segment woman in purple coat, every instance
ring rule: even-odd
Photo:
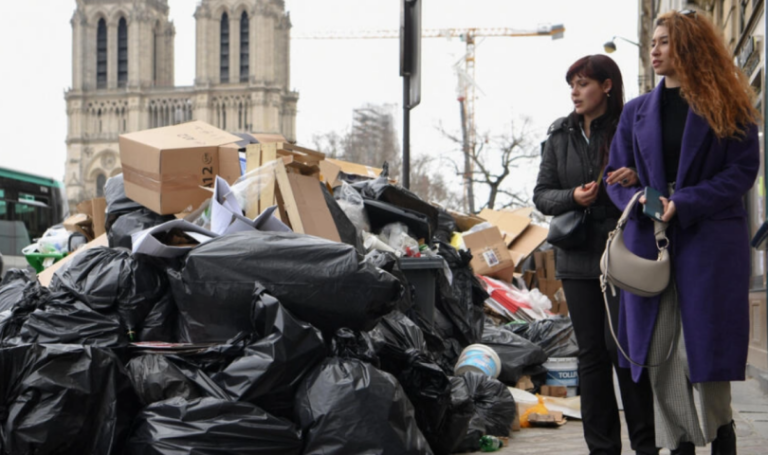
[[[730,405],[730,381],[744,381],[748,346],[748,294],[750,270],[747,220],[742,198],[753,185],[759,168],[758,113],[752,105],[752,92],[746,78],[734,64],[721,38],[706,18],[691,11],[667,13],[657,18],[651,53],[654,70],[665,79],[651,92],[626,103],[611,149],[607,172],[625,167],[636,169],[640,183],[627,187],[607,178],[609,196],[622,210],[635,193],[649,186],[661,192],[673,271],[670,287],[659,296],[644,298],[622,291],[619,331],[620,343],[635,363],[661,366],[648,368],[654,393],[656,445],[672,449],[673,454],[695,454],[695,447],[712,442],[712,454],[736,454],[736,442]],[[658,254],[651,219],[636,211],[625,229],[625,243],[633,253],[654,260]],[[631,365],[635,381],[641,376],[642,367]],[[698,392],[699,413],[694,404],[694,389]],[[625,368],[631,363],[621,358]]]

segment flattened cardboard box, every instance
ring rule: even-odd
[[[484,209],[480,212],[479,217],[484,219],[496,226],[499,227],[503,234],[505,244],[509,248],[512,243],[528,228],[531,223],[531,219],[526,216],[520,216],[513,212],[496,211],[488,209]]]
[[[212,188],[217,174],[232,184],[240,175],[240,163],[237,149],[219,147],[240,141],[240,138],[200,121],[196,121],[178,125],[126,134],[119,136],[120,154],[124,177],[125,192],[129,198],[160,214],[173,214],[185,211],[190,206],[196,209],[211,193],[200,187]]]
[[[463,236],[464,242],[466,246],[471,252],[473,256],[471,263],[472,268],[476,274],[491,276],[501,274],[508,269],[514,270],[514,264],[510,255],[502,238],[501,233],[498,227],[494,227]]]

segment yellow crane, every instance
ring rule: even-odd
[[[476,39],[490,37],[534,37],[549,36],[553,39],[558,39],[564,36],[565,29],[562,24],[540,26],[535,30],[522,30],[504,27],[496,28],[463,28],[429,29],[422,30],[422,38],[459,38],[465,43],[466,49],[463,72],[457,71],[459,79],[458,98],[461,110],[464,163],[464,186],[465,208],[469,213],[474,213],[473,170],[473,163],[470,156],[476,149],[475,105],[476,95],[475,72],[476,59],[475,55]],[[331,40],[354,39],[400,39],[400,30],[364,30],[362,31],[321,31],[292,34],[291,39],[320,39]]]

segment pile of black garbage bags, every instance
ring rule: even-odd
[[[434,314],[427,315],[413,303],[412,289],[393,254],[378,252],[363,255],[358,238],[342,244],[301,234],[252,231],[223,236],[199,246],[183,258],[162,259],[130,254],[130,234],[167,221],[124,197],[119,177],[107,184],[109,246],[81,251],[57,271],[48,287],[41,286],[34,275],[13,269],[0,284],[0,454],[165,455],[185,453],[206,454],[444,454],[477,450],[482,435],[507,436],[517,408],[507,388],[547,359],[542,349],[511,331],[486,326],[483,307],[487,295],[469,267],[470,253],[457,251],[446,242],[455,225],[449,215],[383,179],[357,184],[360,194],[426,213],[433,222],[432,239],[452,273],[438,273]],[[453,371],[460,352],[469,344],[486,342],[499,346],[504,365],[501,381],[473,373],[455,376]],[[344,217],[343,210],[332,210],[334,216]]]

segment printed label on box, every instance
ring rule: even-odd
[[[482,255],[488,267],[493,267],[499,264],[500,262],[494,250],[488,250],[484,252],[483,251]]]

